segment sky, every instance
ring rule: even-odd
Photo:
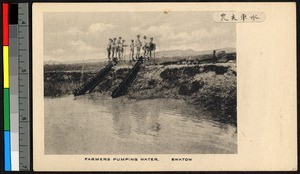
[[[110,12],[84,13],[80,12],[76,13],[55,13],[44,13],[43,20],[44,30],[43,34],[44,40],[44,61],[80,61],[87,59],[107,60],[106,47],[108,43],[108,39],[121,36],[125,39],[127,44],[139,34],[142,36],[153,37],[154,41],[157,46],[157,51],[178,50],[184,50],[191,49],[195,51],[211,50],[229,47],[236,47],[236,27],[235,23],[218,23],[213,21],[213,12],[168,12],[167,14],[162,12]]]

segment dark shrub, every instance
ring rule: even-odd
[[[157,84],[157,82],[153,79],[152,79],[148,81],[148,84],[149,86],[153,86]]]
[[[179,94],[182,95],[188,95],[189,94],[189,90],[187,85],[185,84],[181,84],[179,88]]]
[[[185,67],[183,72],[185,72],[183,73],[189,76],[189,77],[193,77],[197,74],[200,73],[200,70],[198,66],[194,66],[196,67]]]
[[[177,92],[181,95],[187,95],[189,96],[193,94],[194,93],[199,91],[199,89],[203,87],[204,83],[199,81],[194,81],[191,83],[187,83],[189,82],[183,83],[181,84],[179,88],[179,92]]]
[[[161,78],[170,82],[178,81],[179,75],[180,74],[178,70],[180,69],[176,68],[172,68],[172,69],[167,68],[162,72],[161,72],[160,76]]]
[[[214,71],[217,75],[222,75],[226,73],[228,71],[228,67],[221,66],[211,65],[207,65],[205,66],[204,67],[204,72]]]

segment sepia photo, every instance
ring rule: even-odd
[[[170,154],[237,153],[236,75],[236,23],[217,23],[212,19],[213,12],[163,12],[119,12],[87,13],[44,13],[44,46],[44,70],[45,134],[45,154]]]
[[[295,111],[294,89],[295,63],[295,45],[292,41],[295,35],[294,26],[293,3],[120,3],[33,3],[33,120],[34,168],[38,171],[160,171],[193,171],[197,170],[212,171],[294,169],[295,139]]]

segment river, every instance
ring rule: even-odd
[[[99,94],[89,94],[81,97],[67,96],[60,98],[45,98],[45,154],[152,154],[214,154],[237,153],[237,130],[236,126],[216,120],[212,115],[203,111],[197,106],[189,104],[182,100],[171,99],[131,100],[124,97],[115,99]]]

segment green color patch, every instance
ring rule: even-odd
[[[10,97],[9,90],[8,88],[4,88],[4,130],[6,131],[10,130]]]

